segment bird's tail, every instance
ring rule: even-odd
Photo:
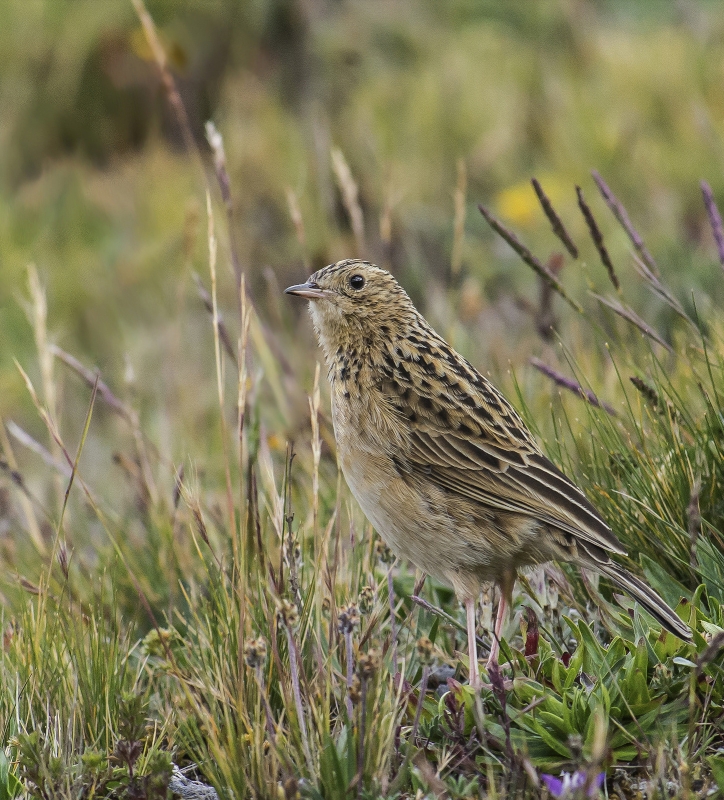
[[[597,564],[596,569],[601,572],[626,591],[636,600],[667,630],[676,636],[686,641],[692,641],[692,634],[689,628],[676,614],[659,595],[644,582],[615,563],[611,561],[605,564]]]

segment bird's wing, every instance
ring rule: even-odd
[[[413,430],[410,439],[409,468],[450,491],[491,508],[530,516],[571,534],[583,542],[605,550],[621,553],[625,552],[615,536],[583,493],[541,453],[530,453],[521,457],[522,463],[518,463],[519,452],[509,458],[491,455],[488,448],[478,446],[476,441],[450,433],[417,428]]]
[[[418,370],[419,362],[390,370],[380,388],[393,407],[409,424],[409,448],[405,458],[398,459],[401,468],[426,480],[432,480],[449,491],[490,508],[527,515],[573,535],[593,554],[598,549],[624,554],[625,550],[588,499],[542,452],[520,417],[500,392],[455,352],[448,350],[430,362],[437,372]]]

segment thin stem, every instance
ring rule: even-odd
[[[475,605],[475,598],[468,598],[465,602],[466,615],[467,621],[468,645],[469,667],[469,685],[478,693],[482,685],[480,677],[477,655],[476,632]]]
[[[354,666],[353,661],[352,638],[352,633],[351,628],[345,630],[344,634],[346,651],[346,678],[347,684],[346,705],[348,717],[351,724],[353,713],[353,707],[350,695],[350,690],[353,684]]]
[[[404,759],[390,787],[390,795],[394,795],[401,787],[407,774],[412,749],[414,746],[417,735],[423,702],[426,694],[430,671],[429,665],[424,665],[422,675],[416,711],[412,729],[410,737],[408,741]]]
[[[607,403],[598,399],[592,391],[584,389],[575,381],[566,377],[555,370],[538,359],[534,357],[529,360],[530,364],[551,379],[558,385],[576,394],[591,405],[602,409],[612,416],[617,416],[615,409]]]
[[[718,255],[722,266],[724,269],[724,226],[721,215],[714,199],[712,190],[709,184],[705,181],[701,181],[700,185],[702,192],[707,213],[717,249]]]
[[[616,197],[598,172],[594,170],[591,174],[604,200],[615,217],[627,234],[638,254],[651,271],[658,276],[659,272],[657,265],[655,261],[647,249],[641,237],[632,224],[624,207]]]
[[[358,766],[357,770],[358,774],[357,791],[357,797],[361,799],[363,787],[363,781],[365,754],[365,742],[366,710],[367,678],[362,675],[361,680],[360,711],[359,733],[358,748]]]
[[[578,250],[571,238],[562,221],[554,209],[550,200],[544,191],[539,181],[534,177],[531,181],[534,190],[544,212],[550,223],[554,233],[564,245],[569,254],[576,260],[578,257]]]
[[[606,269],[612,284],[617,291],[620,291],[620,284],[609,254],[604,242],[603,236],[590,208],[587,204],[584,198],[581,187],[576,186],[576,192],[579,207],[588,227],[593,242],[599,254],[600,259]]]
[[[512,231],[507,228],[483,206],[478,203],[478,208],[480,212],[494,231],[509,244],[525,263],[529,265],[542,279],[546,280],[557,293],[577,312],[584,313],[580,304],[569,296],[558,279],[517,237]]]
[[[299,677],[299,667],[297,657],[297,649],[296,642],[289,627],[284,625],[287,638],[289,650],[292,686],[294,698],[300,729],[303,747],[308,768],[311,776],[314,776],[314,763],[312,758],[307,735],[306,722],[301,697]]]
[[[276,748],[276,741],[275,728],[272,714],[267,695],[263,673],[261,664],[254,669],[261,696],[262,702],[264,707],[267,729],[271,744]]]
[[[410,741],[412,745],[415,742],[417,735],[424,699],[426,694],[430,671],[429,665],[424,665],[423,668],[417,705]]]
[[[390,616],[391,643],[392,647],[392,656],[393,674],[396,675],[397,671],[397,630],[395,612],[395,597],[392,574],[392,565],[387,573],[388,593]]]

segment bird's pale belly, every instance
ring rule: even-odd
[[[373,454],[362,436],[357,435],[353,443],[344,442],[344,437],[338,438],[340,466],[351,491],[367,518],[386,543],[393,551],[436,579],[458,589],[461,580],[465,581],[464,573],[475,572],[474,582],[478,583],[485,558],[484,548],[471,547],[470,536],[460,529],[460,520],[453,518],[442,498],[431,496],[435,491],[427,492],[418,486],[413,487],[405,477],[399,475],[391,459],[376,448]],[[490,580],[495,576],[491,568]]]
[[[441,525],[432,519],[421,498],[412,493],[402,480],[377,459],[371,459],[363,466],[364,459],[356,458],[353,464],[341,464],[344,475],[351,491],[367,518],[386,543],[398,555],[409,560],[419,568],[449,584],[448,572],[455,567],[455,560],[452,556],[448,533],[450,524]]]

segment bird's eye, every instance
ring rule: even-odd
[[[349,282],[351,287],[356,290],[359,290],[363,288],[365,284],[365,280],[363,276],[358,274],[356,274],[351,277]]]

